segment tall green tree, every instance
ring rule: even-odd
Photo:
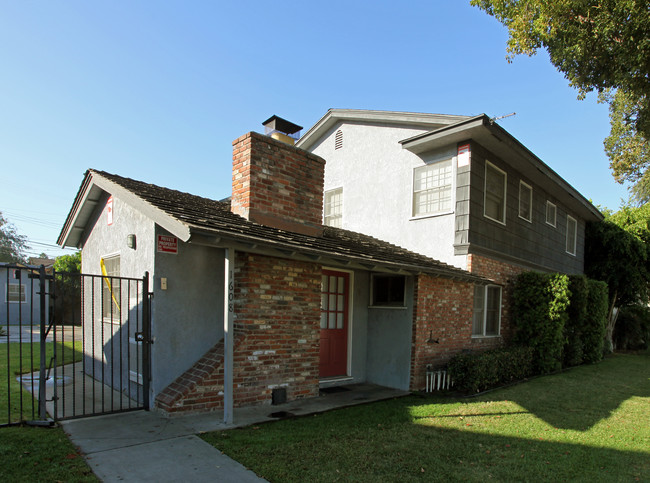
[[[29,249],[26,243],[26,237],[18,234],[15,226],[7,221],[0,211],[0,262],[25,262],[26,259],[25,250]]]
[[[631,192],[640,200],[650,199],[650,180],[643,177],[650,163],[648,155],[648,141],[650,137],[650,34],[650,8],[646,0],[471,0],[471,4],[480,8],[495,18],[508,28],[507,58],[510,62],[517,54],[533,55],[541,48],[546,49],[554,66],[569,80],[570,85],[578,89],[581,99],[590,91],[598,91],[601,100],[610,104],[611,135],[605,140],[605,149],[610,159],[615,178],[620,182],[629,181],[636,184]]]
[[[609,290],[609,305],[606,344],[609,350],[613,348],[612,338],[617,319],[618,309],[627,305],[646,304],[650,298],[650,203],[640,207],[626,206],[601,222],[592,222],[587,225],[585,248],[585,273],[591,278],[607,282]]]

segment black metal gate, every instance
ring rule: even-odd
[[[149,408],[150,358],[150,297],[148,272],[141,278],[55,272],[47,273],[44,267],[0,264],[0,287],[5,286],[0,322],[0,393],[0,426],[23,423],[46,424],[59,420]]]

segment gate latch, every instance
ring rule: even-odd
[[[142,332],[136,332],[135,335],[135,340],[138,342],[143,342],[144,340],[144,333]]]

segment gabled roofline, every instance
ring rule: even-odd
[[[87,224],[90,220],[97,207],[104,199],[103,192],[117,197],[143,213],[153,221],[183,241],[190,240],[190,229],[188,225],[149,203],[127,189],[101,175],[98,171],[90,169],[85,174],[84,179],[74,200],[72,208],[67,216],[61,232],[56,243],[63,247],[68,246],[79,248],[83,237],[87,229]]]
[[[567,204],[567,195],[576,202],[581,210],[581,215],[586,219],[603,220],[603,214],[578,191],[511,134],[492,120],[487,114],[481,114],[441,128],[399,141],[403,148],[417,154],[457,142],[462,142],[473,139],[490,151],[506,160],[519,157],[524,159],[530,163],[530,169],[525,166],[515,166],[517,170],[532,180],[540,173],[553,182],[556,187],[543,186],[551,194]]]
[[[296,144],[297,147],[308,150],[320,137],[324,133],[338,122],[342,121],[353,122],[378,123],[420,127],[423,129],[430,129],[442,125],[453,124],[468,118],[468,116],[439,114],[420,113],[396,111],[363,110],[351,109],[329,109],[325,115],[301,137]]]

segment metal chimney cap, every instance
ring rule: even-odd
[[[278,115],[274,115],[262,123],[265,128],[267,132],[276,131],[289,135],[294,134],[302,130],[303,127],[286,120],[277,116]]]

